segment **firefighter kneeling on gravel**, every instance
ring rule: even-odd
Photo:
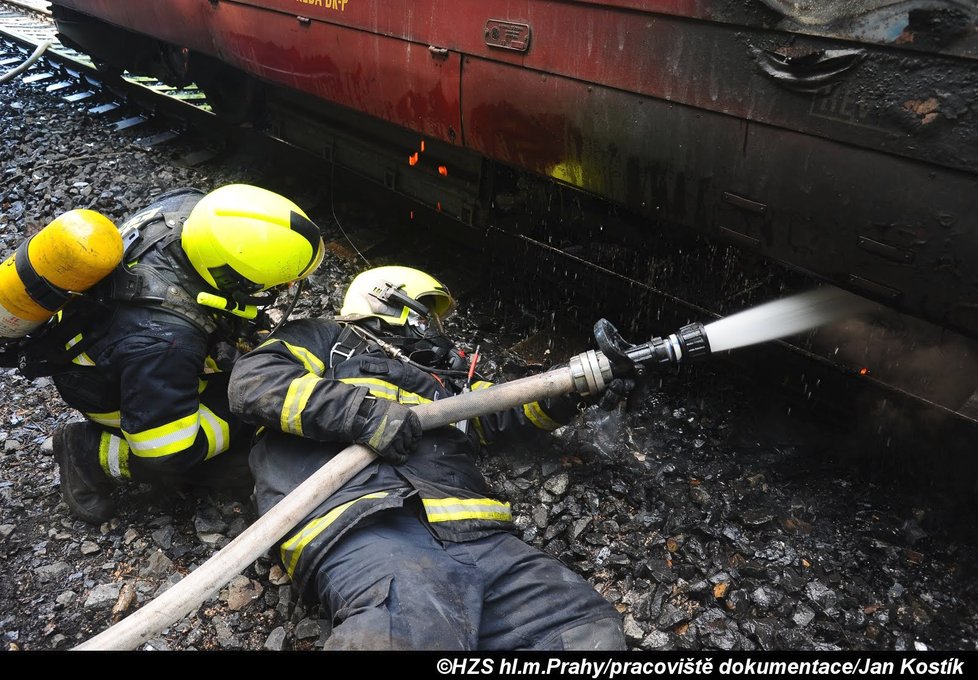
[[[368,270],[353,279],[337,320],[305,319],[285,323],[275,336],[236,362],[228,391],[233,412],[263,428],[249,458],[259,507],[263,514],[351,442],[368,446],[379,456],[293,528],[278,545],[281,561],[302,596],[319,601],[334,626],[325,649],[408,650],[625,649],[619,614],[587,582],[556,559],[534,549],[515,536],[509,504],[488,497],[488,486],[474,463],[480,442],[554,429],[577,413],[577,398],[560,397],[425,432],[410,406],[452,396],[467,388],[467,360],[444,334],[439,323],[455,306],[447,289],[431,276],[411,268],[391,266]],[[613,382],[602,398],[609,407],[627,394],[627,386]],[[490,386],[477,380],[471,390]]]
[[[226,185],[206,195],[190,188],[169,193],[128,220],[120,229],[126,251],[122,263],[82,299],[72,301],[47,336],[46,358],[71,368],[51,373],[62,398],[88,418],[59,428],[54,437],[54,454],[59,465],[62,495],[74,516],[91,523],[104,522],[115,512],[111,493],[118,482],[192,482],[210,476],[216,480],[235,469],[233,458],[243,460],[254,431],[231,415],[226,401],[230,365],[221,366],[214,350],[220,341],[233,344],[241,329],[223,307],[248,318],[275,295],[255,296],[259,292],[308,276],[321,262],[325,248],[318,229],[294,202],[264,189],[246,185]]]

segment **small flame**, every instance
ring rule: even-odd
[[[438,167],[438,171],[440,175],[444,176],[448,176],[448,171],[447,166],[442,165]]]
[[[420,143],[420,151],[423,152],[425,151],[425,141],[422,139]]]
[[[415,166],[418,162],[419,156],[418,152],[416,152],[410,156],[409,157],[408,161],[410,166]]]
[[[858,370],[859,375],[866,375],[869,373],[869,369],[865,367],[863,367]]]

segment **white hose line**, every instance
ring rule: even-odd
[[[353,445],[343,450],[226,546],[186,577],[154,600],[118,623],[73,649],[78,650],[134,650],[162,630],[198,608],[204,601],[260,557],[289,531],[357,473],[375,459],[375,454],[365,446]],[[575,391],[569,367],[560,369],[413,407],[426,430]]]
[[[31,67],[43,54],[50,46],[54,42],[51,40],[47,40],[38,46],[28,59],[24,62],[0,76],[0,84],[3,84],[19,75]]]

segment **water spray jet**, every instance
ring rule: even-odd
[[[866,299],[831,286],[827,286],[790,297],[777,300],[751,308],[708,324],[704,329],[713,352],[729,350],[798,334],[840,319],[869,311],[877,305]]]
[[[608,360],[614,375],[641,375],[651,368],[676,365],[700,361],[714,353],[752,345],[801,333],[842,318],[871,310],[876,306],[865,298],[828,286],[757,306],[707,324],[693,323],[682,327],[674,334],[652,338],[649,342],[638,345],[628,345],[609,321],[602,319],[595,324],[594,335],[601,352]]]

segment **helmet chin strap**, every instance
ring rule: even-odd
[[[269,332],[267,337],[270,337],[287,321],[295,307],[304,288],[305,283],[305,279],[300,279],[296,285],[294,293],[288,305],[284,311],[281,318]]]

